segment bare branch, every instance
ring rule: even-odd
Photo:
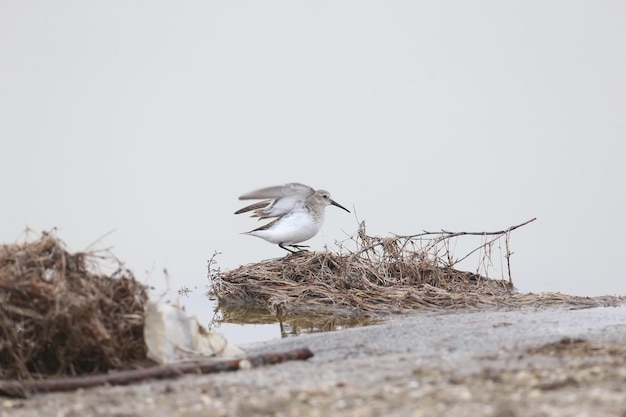
[[[15,380],[0,380],[0,395],[12,397],[26,397],[34,393],[70,391],[98,386],[106,384],[117,385],[125,385],[143,380],[178,377],[187,374],[203,374],[227,371],[235,371],[242,368],[255,367],[274,364],[292,360],[306,360],[314,355],[307,347],[284,352],[266,353],[240,359],[220,360],[212,360],[203,362],[185,363],[160,366],[101,374],[58,379],[25,381]]]

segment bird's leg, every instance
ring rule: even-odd
[[[311,246],[305,245],[289,245],[293,248],[298,249],[296,250],[300,251],[307,250],[302,248],[308,248]]]
[[[290,249],[289,249],[283,245],[282,241],[281,243],[278,244],[278,246],[292,253],[293,254],[298,253],[294,251]]]

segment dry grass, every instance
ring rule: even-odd
[[[211,292],[218,298],[221,307],[227,310],[244,306],[261,305],[280,316],[298,315],[324,312],[339,317],[361,314],[402,312],[419,309],[451,309],[497,307],[518,307],[530,305],[565,304],[580,307],[603,305],[613,305],[622,301],[620,297],[575,297],[562,294],[520,294],[516,292],[508,271],[509,280],[493,279],[477,274],[454,269],[455,257],[450,252],[449,238],[470,235],[490,236],[489,240],[471,252],[482,252],[481,264],[491,264],[494,245],[501,239],[506,240],[506,266],[510,267],[509,232],[531,221],[498,232],[460,233],[444,232],[384,238],[367,236],[363,222],[358,234],[350,239],[356,249],[347,251],[340,249],[338,253],[324,252],[301,252],[278,259],[272,259],[226,271],[212,270],[213,260],[209,261],[209,276],[212,282]]]
[[[0,246],[0,378],[30,379],[54,375],[76,375],[100,372],[127,367],[145,360],[146,349],[143,340],[144,305],[147,299],[146,288],[137,282],[129,271],[121,267],[110,275],[97,272],[99,256],[92,253],[68,253],[61,241],[50,235],[45,234],[35,241]]]

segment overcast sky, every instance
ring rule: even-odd
[[[165,286],[162,269],[168,269],[172,287],[206,285],[206,261],[217,249],[219,266],[226,269],[284,254],[283,250],[260,239],[239,234],[259,225],[254,220],[232,213],[242,206],[236,197],[252,189],[294,181],[329,190],[336,201],[356,212],[371,234],[414,234],[423,230],[494,231],[535,217],[539,220],[511,234],[513,277],[520,291],[557,291],[581,295],[626,294],[623,259],[626,224],[624,142],[626,131],[626,11],[625,1],[259,1],[0,1],[0,174],[2,203],[0,237],[5,244],[17,239],[25,227],[46,231],[53,227],[72,250],[82,250],[105,234],[98,247],[113,246],[114,253],[150,285]],[[308,243],[317,250],[356,231],[356,217],[329,206],[324,229]]]

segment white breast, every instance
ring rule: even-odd
[[[306,210],[293,212],[281,218],[268,229],[249,232],[250,235],[259,237],[271,243],[277,244],[281,243],[287,245],[293,245],[310,239],[318,233],[322,226],[324,219],[323,211],[321,216],[316,219],[312,218]]]

